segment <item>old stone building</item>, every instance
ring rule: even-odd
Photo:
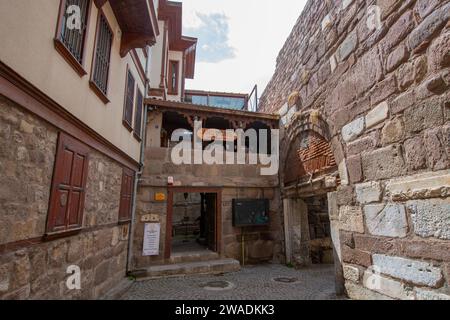
[[[339,0],[335,1],[309,1],[278,57],[276,71],[261,99],[260,111],[279,113],[282,118],[282,165],[287,166],[280,172],[281,196],[283,200],[287,258],[302,263],[309,262],[311,243],[307,222],[311,196],[327,193],[331,230],[336,256],[338,288],[345,290],[352,299],[448,299],[450,291],[450,201],[449,197],[450,179],[449,149],[450,81],[450,2],[445,0]],[[322,141],[324,148],[312,163],[303,150],[318,149],[318,141]]]
[[[301,268],[316,264],[335,264],[336,292],[354,299],[450,299],[450,89],[450,0],[309,0],[278,57],[275,73],[259,101],[257,113],[249,104],[249,95],[185,89],[185,79],[194,78],[197,40],[182,34],[182,3],[164,0],[126,0],[87,0],[46,0],[23,2],[1,0],[0,5],[0,187],[0,299],[93,299],[108,296],[131,275],[138,278],[237,271],[246,264],[277,263]],[[197,153],[210,152],[213,142],[225,150],[213,154],[226,162],[195,162]],[[250,147],[251,134],[240,143],[235,130],[251,130],[268,133],[268,142],[255,134],[256,148]],[[69,29],[70,6],[78,6],[82,17],[77,31]],[[177,164],[178,146],[195,145],[195,138],[201,138],[199,149],[185,153]],[[274,160],[280,169],[268,174],[261,174],[269,165],[259,160],[278,155]],[[80,289],[72,289],[68,280],[80,271]]]

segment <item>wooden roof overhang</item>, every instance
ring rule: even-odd
[[[241,110],[225,109],[181,102],[167,101],[151,98],[146,98],[145,104],[155,108],[156,110],[165,111],[173,111],[182,114],[193,128],[194,120],[205,120],[209,118],[222,118],[229,121],[232,125],[234,129],[244,129],[251,125],[252,123],[257,122],[263,123],[272,129],[278,129],[280,117],[279,115],[245,111]]]
[[[193,80],[195,71],[195,62],[196,54],[197,38],[182,36],[182,3],[178,2],[163,0],[159,0],[159,8],[158,19],[166,21],[168,23],[169,41],[169,50],[174,51],[180,51],[184,53],[185,57],[185,77]]]
[[[120,52],[121,57],[125,57],[131,49],[142,48],[156,44],[156,38],[159,34],[159,30],[153,0],[95,0],[96,5],[99,7],[103,6],[108,1],[109,1],[122,33]]]

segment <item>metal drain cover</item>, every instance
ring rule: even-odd
[[[298,282],[298,279],[297,278],[285,277],[277,277],[279,278],[274,278],[273,281],[283,283],[293,283]]]
[[[206,290],[215,291],[221,291],[233,289],[236,286],[232,283],[227,281],[211,281],[201,285],[202,288]]]

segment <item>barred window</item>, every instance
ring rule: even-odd
[[[88,16],[90,0],[62,0],[61,9],[61,19],[58,38],[69,52],[70,52],[77,62],[81,64],[83,63],[83,55],[85,43]]]
[[[143,95],[138,89],[137,93],[136,102],[136,103],[135,123],[134,124],[134,134],[136,138],[141,139],[142,137],[141,130],[142,132],[142,122],[143,102]]]
[[[133,107],[134,103],[135,85],[135,80],[130,70],[128,70],[127,74],[127,78],[125,94],[124,116],[123,121],[124,125],[131,131],[132,129]]]
[[[100,91],[105,95],[107,95],[108,79],[109,73],[110,57],[113,38],[113,34],[104,15],[100,13],[97,28],[97,34],[95,51],[94,66],[92,78],[93,81]]]

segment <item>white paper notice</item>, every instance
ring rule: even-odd
[[[155,256],[159,255],[160,233],[160,227],[161,227],[160,223],[147,223],[149,224],[145,224],[144,233],[143,252],[143,256]]]

